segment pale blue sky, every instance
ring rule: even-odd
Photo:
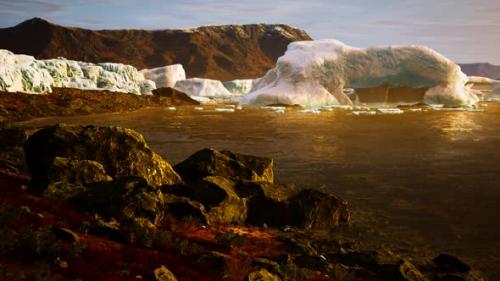
[[[500,0],[351,0],[347,1],[327,0],[248,0],[244,1],[232,0],[145,0],[141,1],[129,0],[0,0],[0,26],[5,27],[14,25],[28,18],[41,17],[56,23],[93,29],[116,28],[145,28],[149,29],[182,28],[211,24],[284,23],[303,28],[314,38],[334,38],[356,47],[378,46],[393,44],[421,44],[429,46],[458,62],[488,62],[500,64]]]

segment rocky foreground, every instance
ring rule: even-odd
[[[334,240],[332,234],[349,225],[348,203],[332,195],[287,184],[275,184],[272,159],[210,149],[201,150],[174,166],[149,148],[142,135],[130,129],[115,127],[75,126],[61,124],[39,130],[29,135],[23,128],[7,127],[0,130],[0,280],[281,280],[484,280],[480,274],[455,257],[442,254],[431,260],[410,260],[390,252],[358,248],[356,243]]]
[[[0,92],[0,123],[7,122],[23,121],[35,118],[57,116],[68,116],[85,115],[98,113],[119,112],[133,111],[146,107],[164,107],[186,105],[198,105],[199,103],[183,93],[171,88],[161,88],[154,90],[152,96],[140,95],[99,90],[84,90],[68,88],[54,88],[52,93],[40,95],[30,95],[22,93],[18,93]]]

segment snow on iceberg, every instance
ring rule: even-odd
[[[224,86],[221,81],[217,80],[206,79],[198,78],[191,78],[189,79],[177,81],[174,87],[175,89],[185,93],[191,97],[203,103],[206,103],[212,101],[231,101],[234,99],[234,95],[229,92]]]
[[[399,98],[406,102],[422,102],[438,104],[459,105],[470,105],[477,102],[478,98],[470,87],[466,86],[467,78],[458,65],[431,49],[423,46],[395,46],[361,49],[348,46],[339,41],[331,39],[296,42],[290,44],[285,54],[279,58],[275,68],[271,70],[263,77],[257,80],[251,92],[242,98],[241,103],[261,106],[269,104],[297,104],[309,107],[318,107],[337,104],[348,105],[352,104],[354,98],[363,102],[365,98],[370,102],[398,102]],[[343,91],[348,88],[354,88],[354,93],[349,96]]]
[[[175,64],[173,65],[169,65],[161,67],[150,69],[144,69],[140,71],[146,79],[151,80],[155,82],[158,88],[165,87],[174,87],[177,81],[186,79],[186,74],[184,69],[181,64]]]
[[[32,93],[34,94],[51,92],[53,87],[61,87],[85,89],[117,91],[138,94],[150,94],[156,87],[153,81],[147,80],[133,66],[115,63],[101,63],[97,64],[68,60],[64,58],[41,60],[37,60],[33,57],[24,55],[18,55],[6,50],[0,50],[0,91]]]

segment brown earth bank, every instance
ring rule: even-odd
[[[225,80],[262,77],[268,69],[273,67],[278,57],[284,53],[289,43],[294,41],[311,40],[308,34],[302,30],[285,25],[270,25],[262,24],[211,26],[182,30],[177,29],[167,30],[91,30],[60,26],[35,17],[14,27],[0,29],[0,49],[7,49],[15,53],[32,55],[39,59],[62,57],[69,59],[90,62],[114,62],[132,65],[140,69],[157,67],[179,63],[183,65],[189,77],[198,77]]]
[[[54,88],[52,93],[46,94],[33,94],[0,92],[0,123],[8,122],[23,121],[34,118],[56,116],[67,116],[84,115],[96,113],[120,112],[131,111],[146,107],[156,107],[190,105],[198,105],[199,103],[183,93],[171,88],[162,88],[154,90],[152,96],[139,95],[99,90],[84,90],[69,88]]]
[[[151,150],[141,135],[133,130],[117,127],[77,126],[58,124],[30,134],[22,128],[10,127],[0,129],[0,280],[273,280],[345,280],[406,281],[484,280],[479,273],[456,257],[442,254],[431,260],[412,260],[388,250],[359,248],[357,241],[336,240],[334,234],[349,226],[349,212],[347,203],[331,194],[274,182],[273,159],[211,149],[200,150],[174,167]]]

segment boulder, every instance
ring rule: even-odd
[[[340,224],[349,222],[350,215],[347,206],[347,202],[340,199],[332,195],[315,190],[309,189],[304,189],[289,199],[291,211],[292,213],[290,225],[313,229],[334,227]]]
[[[186,94],[173,88],[167,87],[164,88],[159,88],[152,91],[153,95],[156,97],[162,98],[166,98],[170,99],[172,105],[198,105],[201,103],[191,98]]]
[[[25,129],[17,127],[5,127],[0,129],[0,167],[19,172],[19,170],[23,169],[25,165],[24,162],[24,152],[23,148],[24,144],[28,137]]]
[[[165,204],[165,208],[168,215],[171,215],[177,219],[184,220],[197,220],[201,223],[208,224],[207,217],[207,213],[204,206],[201,203],[191,200],[188,198],[171,194],[164,194]]]
[[[436,266],[439,272],[458,273],[469,273],[471,269],[471,267],[456,257],[446,254],[441,254],[432,260]]]
[[[161,267],[155,269],[154,272],[155,277],[156,281],[177,281],[177,279],[174,275],[168,268],[163,265],[159,266]]]
[[[174,166],[175,171],[181,176],[183,180],[188,181],[200,180],[208,176],[220,176],[225,177],[234,181],[239,181],[243,180],[256,181],[273,182],[273,160],[268,158],[239,154],[228,151],[220,151],[213,149],[204,149],[197,152],[182,162]]]
[[[349,213],[346,202],[339,199],[335,196],[311,189],[298,190],[298,188],[292,185],[280,185],[265,183],[246,182],[241,184],[236,188],[240,196],[248,199],[248,214],[247,223],[254,225],[265,225],[279,227],[290,226],[313,229],[330,228],[349,221]]]
[[[115,218],[119,222],[131,222],[140,219],[146,219],[153,225],[157,225],[163,219],[165,200],[163,194],[159,189],[149,185],[145,179],[137,177],[124,177],[112,181],[95,183],[88,186],[85,191],[71,199],[70,201],[77,210],[96,213],[107,219]]]
[[[63,199],[65,200],[72,197],[85,190],[85,186],[93,183],[105,181],[111,181],[112,179],[105,171],[103,166],[98,162],[87,160],[76,160],[60,157],[55,157],[53,162],[48,171],[48,184],[47,188],[44,192],[44,196],[56,199]]]
[[[281,281],[281,278],[271,273],[265,269],[261,269],[261,270],[253,272],[250,273],[247,278],[247,281]]]
[[[92,160],[102,164],[107,174],[114,178],[126,176],[139,176],[145,178],[152,186],[159,186],[163,184],[176,184],[181,182],[180,178],[167,161],[150,149],[146,143],[142,135],[133,130],[119,127],[82,126],[59,124],[42,129],[30,136],[25,145],[26,163],[32,178],[32,184],[34,191],[43,191],[47,187],[49,180],[49,170],[57,156],[75,160]]]
[[[198,181],[190,182],[189,184],[175,187],[167,192],[180,196],[186,197],[190,199],[201,203],[206,211],[207,224],[243,224],[247,217],[247,210],[246,199],[242,199],[235,193],[235,183],[228,179],[217,176],[211,176]]]
[[[407,261],[403,260],[402,260],[396,267],[394,278],[395,281],[429,281],[429,279],[422,274],[413,264]]]

